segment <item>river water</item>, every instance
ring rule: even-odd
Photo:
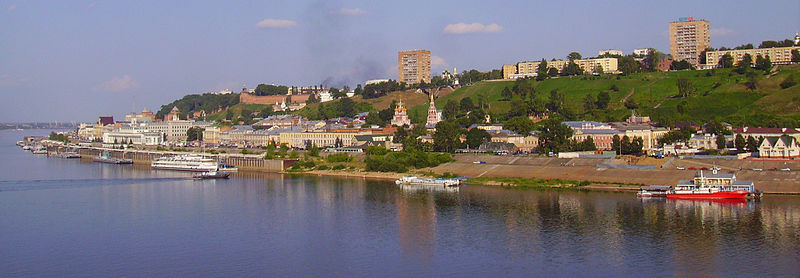
[[[800,274],[800,196],[767,196],[760,202],[736,202],[641,200],[630,193],[556,192],[464,186],[457,192],[437,192],[401,188],[388,181],[271,174],[240,173],[227,180],[194,181],[187,173],[156,171],[140,166],[94,164],[90,162],[36,156],[13,145],[25,135],[45,134],[50,131],[0,131],[0,276],[5,277],[159,277],[256,276],[279,277],[605,277],[693,276],[796,277]]]

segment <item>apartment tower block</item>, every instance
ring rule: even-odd
[[[699,65],[700,58],[699,57],[704,50],[710,46],[710,31],[709,22],[705,20],[695,20],[691,17],[681,18],[677,21],[669,23],[670,47],[670,53],[675,61],[686,60],[696,67]]]
[[[413,50],[411,51],[402,51],[398,53],[398,82],[404,82],[407,84],[417,84],[423,81],[427,83],[431,83],[431,55],[430,51],[424,50]]]

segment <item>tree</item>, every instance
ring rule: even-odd
[[[620,145],[620,154],[624,155],[633,153],[632,143],[630,137],[626,135],[625,135],[621,138]]]
[[[797,49],[795,49],[791,51],[791,62],[794,63],[800,63],[800,51]]]
[[[767,72],[772,68],[772,64],[770,60],[769,56],[767,56],[757,55],[755,65],[756,69],[763,70],[763,71]]]
[[[605,91],[600,91],[602,92],[598,93],[596,105],[597,108],[603,110],[607,108],[609,103],[610,103],[610,97],[609,93]]]
[[[719,134],[718,133],[715,140],[716,146],[717,144],[717,149],[719,149],[721,150],[726,148],[727,146],[727,141],[725,137],[725,135]]]
[[[434,150],[442,152],[449,152],[451,153],[460,148],[464,145],[460,140],[461,133],[463,135],[463,130],[459,124],[453,120],[445,120],[437,123],[436,127],[436,131],[433,136],[434,144]]]
[[[262,118],[266,118],[272,115],[274,111],[273,112],[272,106],[270,106],[268,105],[260,111],[259,110],[258,117]]]
[[[611,144],[612,150],[614,150],[618,156],[622,154],[622,142],[620,137],[618,136],[620,135],[615,134],[612,139],[612,146]]]
[[[233,112],[232,109],[227,109],[224,115],[225,119],[228,120],[232,120],[233,116]]]
[[[289,88],[286,86],[279,86],[263,84],[258,84],[254,91],[256,96],[278,95],[285,95],[288,91]]]
[[[628,98],[624,103],[624,104],[627,109],[634,109],[638,108],[638,103],[634,100],[632,98]]]
[[[445,105],[443,112],[443,117],[446,119],[455,119],[458,114],[459,107],[454,100],[448,100],[448,101]]]
[[[694,92],[694,88],[691,82],[688,78],[682,77],[677,79],[677,86],[679,94],[681,97],[685,98],[689,96]]]
[[[740,74],[744,73],[751,68],[753,60],[751,55],[749,54],[745,54],[742,59],[743,60],[739,61],[736,67],[736,72]]]
[[[352,117],[356,114],[355,111],[355,104],[353,100],[349,98],[344,98],[339,101],[340,103],[340,107],[341,111],[339,115],[350,118],[351,117]]]
[[[704,132],[709,134],[724,135],[731,135],[732,131],[724,125],[722,123],[715,121],[711,121],[704,125]]]
[[[314,94],[310,94],[306,102],[306,104],[310,104],[317,103],[318,101],[315,96]]]
[[[476,128],[472,128],[467,132],[466,137],[466,142],[469,148],[473,148],[474,149],[479,147],[483,143],[491,141],[491,135],[486,131],[482,129]]]
[[[539,147],[538,149],[540,153],[547,153],[551,152],[555,153],[566,150],[570,142],[569,138],[572,136],[573,132],[571,128],[563,124],[559,121],[555,119],[549,119],[542,122],[542,125],[539,129],[541,132],[539,136]]]
[[[747,146],[747,142],[745,138],[740,134],[737,134],[735,137],[734,142],[734,146],[739,152],[743,152],[744,151],[746,146]]]
[[[758,77],[756,73],[751,71],[748,71],[746,74],[747,81],[745,82],[744,83],[744,84],[748,89],[752,91],[756,89],[757,87],[757,77]]]
[[[502,97],[507,100],[510,100],[512,98],[513,94],[511,90],[507,87],[505,87],[501,92],[501,97]]]
[[[356,88],[354,90],[354,94],[357,95],[362,95],[363,93],[363,89],[361,85],[362,84],[357,84]]]
[[[567,59],[571,61],[574,60],[579,60],[583,57],[582,56],[580,53],[576,52],[570,52],[566,57]]]
[[[754,152],[758,150],[759,145],[757,139],[752,136],[748,136],[746,143],[746,145],[747,149],[751,152]]]
[[[346,92],[344,91],[340,91],[339,89],[335,88],[330,88],[329,93],[330,93],[332,98],[335,99],[345,98],[346,96]]]
[[[596,108],[595,101],[594,97],[590,94],[587,94],[584,99],[584,109],[585,113],[590,113]]]
[[[693,65],[687,61],[686,60],[682,60],[680,61],[673,61],[670,67],[671,70],[693,70],[695,69]]]
[[[503,128],[509,130],[513,131],[523,136],[527,136],[530,132],[534,130],[535,126],[535,123],[525,116],[517,116],[508,120],[504,123]]]
[[[632,140],[630,148],[630,153],[628,154],[633,154],[638,155],[642,154],[642,152],[644,144],[643,142],[643,138],[637,136]]]
[[[187,131],[187,141],[202,141],[202,139],[204,128],[198,127],[190,127]]]
[[[462,99],[461,98],[460,105],[461,111],[470,111],[474,108],[474,104],[471,98],[470,97],[466,97]]]
[[[572,61],[570,61],[564,69],[563,68],[562,74],[568,76],[579,75],[584,73],[583,69],[578,65]]]
[[[641,70],[641,64],[638,60],[637,62],[633,57],[628,56],[624,56],[620,58],[618,58],[618,68],[622,73],[623,75],[627,75],[638,72]]]
[[[658,70],[658,66],[660,62],[660,58],[662,54],[655,49],[651,48],[650,48],[645,58],[647,69],[647,70],[651,71],[655,71]]]
[[[539,75],[542,75],[545,74],[545,76],[548,69],[548,65],[547,61],[543,58],[540,62],[537,67],[537,73],[539,73]]]
[[[393,137],[393,143],[402,143],[408,135],[406,130],[405,127],[401,126],[400,128],[399,126]]]
[[[551,66],[548,70],[547,75],[551,77],[554,77],[558,75],[558,70],[556,68],[552,67]]]
[[[386,123],[379,117],[378,112],[369,112],[365,119],[365,124],[382,126]]]
[[[707,52],[711,51],[715,51],[715,49],[710,47],[705,48],[700,54],[699,59],[699,64],[706,64],[707,62]]]
[[[718,63],[718,67],[723,68],[732,68],[734,63],[733,57],[729,53],[725,53],[720,59]]]
[[[555,90],[551,90],[550,94],[549,101],[546,105],[546,108],[551,111],[557,113],[559,113],[563,111],[563,106],[565,101],[565,97],[564,93],[561,93],[554,89]]]

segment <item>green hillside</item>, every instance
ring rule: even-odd
[[[654,72],[638,73],[626,76],[613,75],[564,77],[549,79],[543,81],[525,80],[534,85],[536,98],[547,101],[551,90],[557,90],[565,94],[565,106],[570,108],[578,119],[605,121],[621,120],[631,114],[622,101],[626,96],[638,103],[637,114],[651,116],[654,120],[669,123],[680,121],[705,122],[711,120],[724,121],[737,125],[768,126],[789,126],[796,127],[800,121],[800,84],[783,89],[780,84],[790,76],[800,81],[800,65],[779,66],[775,71],[768,75],[761,71],[752,70],[750,75],[737,73],[729,69],[665,72]],[[509,101],[500,95],[504,88],[512,89],[515,81],[485,81],[473,85],[461,88],[436,100],[437,108],[441,109],[450,99],[457,102],[468,96],[477,104],[480,98],[489,103],[489,113],[497,120],[503,120],[506,113],[517,103],[522,102],[522,96],[514,95]],[[590,94],[596,98],[601,91],[608,92],[611,99],[609,108],[586,115],[583,106],[586,95]],[[678,97],[677,80],[681,78],[688,79],[694,88],[693,94],[685,98]],[[411,118],[416,122],[423,122],[429,105],[421,104],[410,109]],[[752,91],[744,84],[754,77],[756,86]]]

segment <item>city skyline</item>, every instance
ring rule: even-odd
[[[60,2],[0,1],[0,83],[0,117],[4,122],[51,121],[94,121],[98,115],[122,116],[131,111],[154,110],[184,95],[227,89],[237,90],[243,83],[252,88],[259,83],[301,86],[323,84],[340,87],[345,84],[352,87],[369,79],[397,77],[396,52],[411,49],[430,49],[433,75],[450,68],[488,70],[519,61],[562,58],[574,50],[588,57],[595,56],[600,49],[621,49],[627,55],[635,48],[653,47],[665,53],[669,52],[668,24],[683,16],[710,21],[712,48],[791,38],[800,28],[800,3],[789,1],[764,3],[754,8],[751,2],[737,1],[721,6],[714,3],[679,2],[646,14],[632,1],[612,5],[590,2],[578,4],[555,3],[469,2],[448,1],[431,3],[423,9],[412,3],[374,3],[367,1],[304,2],[278,1],[257,4],[237,2],[220,6],[212,3],[140,2],[132,4],[85,1]]]

